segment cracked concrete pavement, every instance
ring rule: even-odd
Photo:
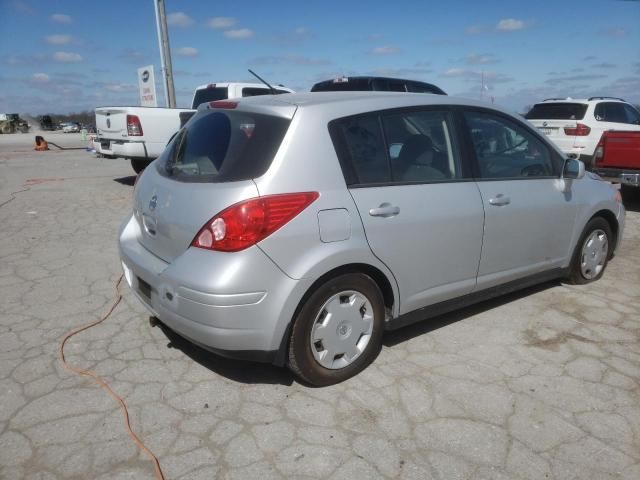
[[[551,283],[491,301],[386,335],[382,354],[364,373],[340,385],[316,390],[298,384],[286,370],[264,365],[226,360],[204,352],[156,324],[124,285],[122,302],[106,322],[76,336],[67,343],[66,356],[73,365],[97,371],[126,400],[134,429],[159,459],[167,479],[389,478],[408,479],[640,479],[640,192],[627,198],[630,202],[623,245],[600,282],[580,287]],[[131,207],[133,173],[127,161],[100,159],[82,151],[31,152],[32,136],[0,136],[0,205],[0,246],[0,479],[153,479],[153,466],[128,437],[116,402],[88,378],[76,376],[63,368],[56,352],[66,331],[104,316],[115,296],[114,286],[121,273],[115,231]],[[73,143],[78,137],[58,135],[54,141]]]

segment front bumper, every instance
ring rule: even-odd
[[[169,264],[146,249],[138,240],[140,233],[137,221],[132,215],[121,228],[119,239],[120,256],[127,282],[135,294],[151,313],[172,330],[194,343],[225,356],[279,363],[277,359],[285,338],[288,325],[304,290],[303,281],[294,280],[287,276],[257,247],[234,253],[212,252],[191,247]]]

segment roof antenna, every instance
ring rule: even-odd
[[[250,69],[247,70],[269,88],[272,95],[275,95],[276,93],[275,89],[266,81],[253,71]]]

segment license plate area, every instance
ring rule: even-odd
[[[545,135],[550,136],[548,135],[552,135],[556,129],[548,127],[538,127],[539,131]]]

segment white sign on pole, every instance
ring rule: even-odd
[[[149,66],[142,67],[137,70],[140,96],[140,105],[142,106],[157,107],[157,98],[156,94],[154,72],[153,65],[147,65]]]

